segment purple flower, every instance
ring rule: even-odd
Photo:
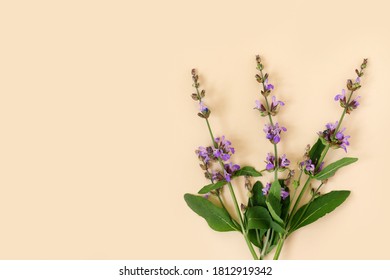
[[[280,127],[278,123],[275,123],[275,125],[267,124],[265,126],[263,130],[266,134],[266,138],[272,142],[270,143],[276,144],[280,142],[280,134],[282,131],[286,131],[288,130],[284,127]]]
[[[290,162],[287,158],[285,154],[282,154],[284,155],[280,158],[279,159],[279,167],[284,168],[288,167],[290,163]]]
[[[321,162],[320,166],[319,164],[317,171],[315,165],[310,158],[306,160],[301,162],[300,164],[300,168],[304,170],[306,174],[314,175],[321,171],[323,167],[324,163],[325,162]]]
[[[360,77],[357,77],[355,81],[356,83],[360,83],[361,82]]]
[[[361,96],[359,96],[354,99],[355,100],[350,101],[348,108],[349,112],[357,108],[360,104],[358,101],[359,98],[360,100]]]
[[[289,195],[289,192],[287,191],[283,188],[281,188],[281,197],[284,201]]]
[[[212,175],[211,177],[213,181],[221,181],[225,179],[224,177],[220,171],[214,171],[213,170]]]
[[[235,153],[235,149],[231,146],[231,142],[225,139],[225,136],[214,138],[217,145],[217,147],[214,151],[214,156],[221,159],[221,160],[226,161],[230,159],[231,155]]]
[[[265,164],[266,162],[266,169],[267,171],[271,171],[274,170],[275,166],[275,156],[270,153],[268,153],[266,159]],[[285,168],[289,166],[290,162],[287,158],[285,154],[281,157],[279,157],[278,161],[280,169],[281,168]]]
[[[206,113],[209,111],[208,107],[205,105],[203,101],[202,101],[200,102],[199,103],[200,109],[199,109],[201,113],[205,114]]]
[[[349,136],[344,135],[345,127],[341,130],[336,131],[336,130],[338,126],[338,122],[334,122],[336,123],[328,123],[326,126],[326,130],[318,132],[319,136],[327,142],[332,146],[337,148],[341,148],[346,152],[347,152],[347,148],[346,147],[350,144],[348,140],[351,137]]]
[[[342,108],[346,108],[346,113],[350,114],[350,112],[357,108],[360,104],[359,105],[358,99],[361,97],[359,96],[353,100],[348,103],[347,101],[346,94],[345,90],[343,89],[341,94],[336,95],[334,99],[335,101],[339,101]],[[360,83],[360,78],[359,81]]]
[[[274,86],[273,85],[268,83],[268,79],[267,78],[264,82],[265,89],[268,91],[270,91],[274,89]]]
[[[265,107],[260,101],[261,100],[255,100],[255,103],[256,105],[254,109],[255,109],[259,110],[262,116],[264,116],[268,115],[267,109]]]
[[[276,115],[279,109],[279,105],[284,107],[285,103],[281,101],[277,101],[275,96],[272,96],[271,109],[270,107],[271,115]]]
[[[230,163],[224,165],[224,177],[227,182],[229,182],[231,181],[231,177],[234,173],[235,172],[240,169],[240,166],[236,164],[234,164],[230,162]]]
[[[195,152],[198,156],[200,160],[204,162],[206,164],[210,162],[211,160],[215,160],[215,158],[213,154],[214,152],[213,148],[210,146],[208,147],[199,147]]]
[[[342,90],[341,94],[336,95],[334,99],[335,101],[344,100],[345,100],[346,93],[345,89],[342,89]]]
[[[270,153],[268,153],[266,159],[266,170],[269,171],[273,170],[275,167],[275,157]]]
[[[265,197],[266,194],[267,196],[271,187],[271,183],[267,182],[265,187],[263,187],[262,192]]]
[[[301,162],[300,165],[301,168],[304,168],[304,170],[309,172],[312,173],[313,173],[315,169],[315,165],[313,164],[311,159],[307,159],[309,160],[303,161]]]
[[[335,139],[337,139],[337,143],[341,149],[342,148],[346,153],[347,151],[347,150],[346,146],[350,146],[348,145],[350,144],[348,140],[351,137],[349,136],[345,136],[344,134],[345,128],[341,129],[343,130],[337,132],[335,136]]]

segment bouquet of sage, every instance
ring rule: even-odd
[[[200,189],[197,195],[185,193],[184,198],[188,206],[196,213],[205,219],[208,224],[213,230],[222,232],[236,231],[242,234],[252,256],[256,260],[261,260],[270,253],[274,252],[273,259],[278,260],[286,239],[297,230],[314,222],[334,210],[344,202],[350,194],[350,190],[336,190],[321,194],[321,188],[340,169],[357,161],[357,158],[345,157],[332,163],[325,162],[326,155],[333,149],[343,149],[346,153],[350,136],[346,135],[346,130],[342,125],[344,118],[359,107],[359,97],[354,93],[361,88],[361,78],[367,65],[367,59],[364,59],[359,69],[355,70],[357,76],[353,79],[347,79],[346,88],[333,98],[342,108],[340,117],[337,121],[328,123],[318,133],[318,138],[314,144],[302,149],[302,156],[294,170],[286,154],[280,152],[278,145],[287,131],[285,127],[277,122],[276,117],[280,110],[285,104],[274,95],[274,85],[270,83],[269,75],[265,71],[260,56],[256,56],[257,69],[258,73],[254,76],[260,87],[260,99],[255,101],[255,109],[266,121],[264,128],[265,138],[271,145],[271,151],[266,155],[264,169],[260,171],[251,166],[240,166],[232,161],[232,156],[236,152],[231,142],[224,136],[214,136],[210,121],[211,110],[205,103],[205,90],[200,88],[199,77],[195,69],[191,70],[194,92],[191,98],[196,101],[199,107],[198,116],[204,120],[211,138],[208,146],[201,146],[196,149],[196,154],[200,161],[200,166],[210,183]],[[249,193],[247,203],[239,205],[236,196],[237,191]],[[265,172],[272,173],[270,182],[264,182],[254,179],[262,176]],[[240,176],[244,177],[245,186],[241,188],[234,186]],[[231,197],[232,205],[228,205],[224,198],[223,192],[227,192]],[[234,208],[235,216],[230,213]],[[307,201],[303,203],[305,197]]]

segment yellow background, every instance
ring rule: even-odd
[[[354,70],[366,56],[370,62],[362,82],[361,107],[344,121],[351,144],[348,155],[360,160],[330,180],[324,190],[351,189],[353,194],[336,212],[290,236],[281,255],[281,259],[389,259],[390,242],[388,237],[390,205],[389,200],[389,85],[390,49],[388,4],[384,1],[173,1],[1,1],[0,9],[0,259],[251,259],[244,240],[238,233],[215,233],[185,205],[183,193],[195,193],[207,182],[200,171],[194,149],[210,142],[204,122],[195,115],[199,107],[189,98],[192,92],[190,70],[194,66],[200,71],[200,81],[207,93],[206,102],[212,111],[211,120],[216,135],[226,135],[236,148],[235,162],[263,169],[265,155],[273,148],[265,139],[262,130],[265,121],[252,109],[260,91],[255,79],[255,54],[261,54],[278,98],[287,103],[276,118],[289,129],[283,136],[279,151],[287,153],[293,164],[299,160],[307,144],[316,141],[316,133],[328,122],[337,120],[342,110],[332,98],[345,86],[345,79],[355,77]],[[327,156],[328,163],[346,155],[341,149]],[[235,187],[241,200],[247,198],[241,181]]]

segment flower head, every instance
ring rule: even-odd
[[[231,177],[234,173],[235,172],[240,169],[240,166],[236,164],[234,164],[230,162],[224,165],[224,179],[228,182],[232,181],[231,180]]]
[[[282,101],[277,101],[275,96],[272,96],[272,100],[270,108],[270,111],[272,116],[276,115],[280,107],[280,106],[284,106],[286,104]]]
[[[326,124],[326,130],[322,131],[318,133],[321,138],[327,142],[333,147],[338,148],[342,148],[346,153],[347,151],[347,147],[350,144],[348,140],[351,137],[349,136],[344,135],[345,127],[341,130],[337,130],[338,126],[338,122],[337,121],[334,123],[330,123]]]
[[[263,130],[266,134],[266,138],[272,142],[270,143],[276,144],[280,142],[280,134],[282,131],[286,131],[288,130],[284,127],[280,127],[278,123],[275,123],[275,125],[270,124],[266,124]]]
[[[279,157],[279,167],[284,168],[288,167],[290,163],[290,159],[289,161],[284,153],[280,159]]]
[[[255,100],[255,102],[256,106],[253,108],[259,110],[262,117],[263,116],[267,116],[268,114],[268,112],[264,105],[259,101],[261,100]]]
[[[268,153],[266,159],[265,164],[266,162],[266,170],[269,171],[273,171],[275,168],[275,156],[270,153]],[[289,166],[290,162],[287,158],[285,154],[281,157],[279,157],[278,162],[280,168],[285,168]]]
[[[342,108],[346,108],[346,113],[350,114],[350,112],[354,110],[360,105],[358,101],[358,99],[361,97],[359,96],[352,100],[348,102],[346,97],[346,93],[344,88],[341,93],[342,94],[337,94],[334,99],[335,101],[339,101]],[[357,83],[360,82],[359,76],[356,80]]]
[[[226,161],[230,159],[231,155],[235,153],[235,149],[231,146],[231,142],[224,138],[226,137],[225,136],[214,138],[217,145],[217,148],[214,149],[214,156],[221,159],[221,160]]]
[[[274,90],[274,85],[273,85],[269,83],[268,84],[268,80],[267,78],[264,82],[265,89],[268,91]]]
[[[271,187],[271,183],[267,182],[265,187],[263,187],[262,192],[265,197],[266,194],[267,196]]]
[[[207,120],[208,116],[209,118],[210,112],[209,108],[205,105],[203,101],[200,101],[199,104],[199,111],[198,116],[203,117],[201,118],[206,118]]]
[[[214,152],[213,148],[211,146],[205,147],[200,146],[195,152],[198,156],[200,160],[206,164],[207,164],[211,161],[216,159],[215,158],[213,154]]]
[[[300,163],[300,168],[305,171],[305,173],[310,175],[314,175],[321,171],[323,168],[324,162],[321,162],[316,171],[316,166],[312,161],[311,159],[308,159],[301,162]]]
[[[281,197],[284,201],[289,195],[289,192],[284,189],[286,188],[281,188]]]
[[[266,159],[266,169],[267,171],[271,171],[274,170],[275,166],[275,157],[270,153],[268,153]]]

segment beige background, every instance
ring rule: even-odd
[[[261,133],[264,122],[252,108],[259,92],[255,79],[255,54],[261,54],[277,96],[287,102],[277,119],[289,129],[279,148],[297,162],[306,144],[315,142],[316,134],[326,122],[338,120],[341,109],[333,100],[364,57],[369,57],[369,66],[363,81],[361,107],[345,120],[347,131],[352,137],[348,155],[361,158],[358,162],[330,181],[325,190],[352,189],[352,196],[337,212],[295,234],[287,241],[281,259],[390,259],[388,180],[389,137],[388,124],[390,46],[388,6],[384,1],[245,1],[176,1],[1,1],[0,8],[0,238],[0,259],[251,259],[241,235],[234,233],[218,233],[209,229],[204,221],[189,210],[182,199],[185,192],[195,192],[207,182],[202,176],[194,151],[197,146],[210,143],[206,127],[196,115],[197,106],[189,97],[192,91],[190,69],[197,66],[201,74],[201,83],[208,93],[206,101],[212,110],[211,122],[217,135],[225,134],[238,150],[233,160],[241,164],[251,164],[262,170],[265,155],[272,148]],[[330,161],[345,155],[339,149],[326,158]],[[242,185],[236,185],[240,199],[245,198]]]

